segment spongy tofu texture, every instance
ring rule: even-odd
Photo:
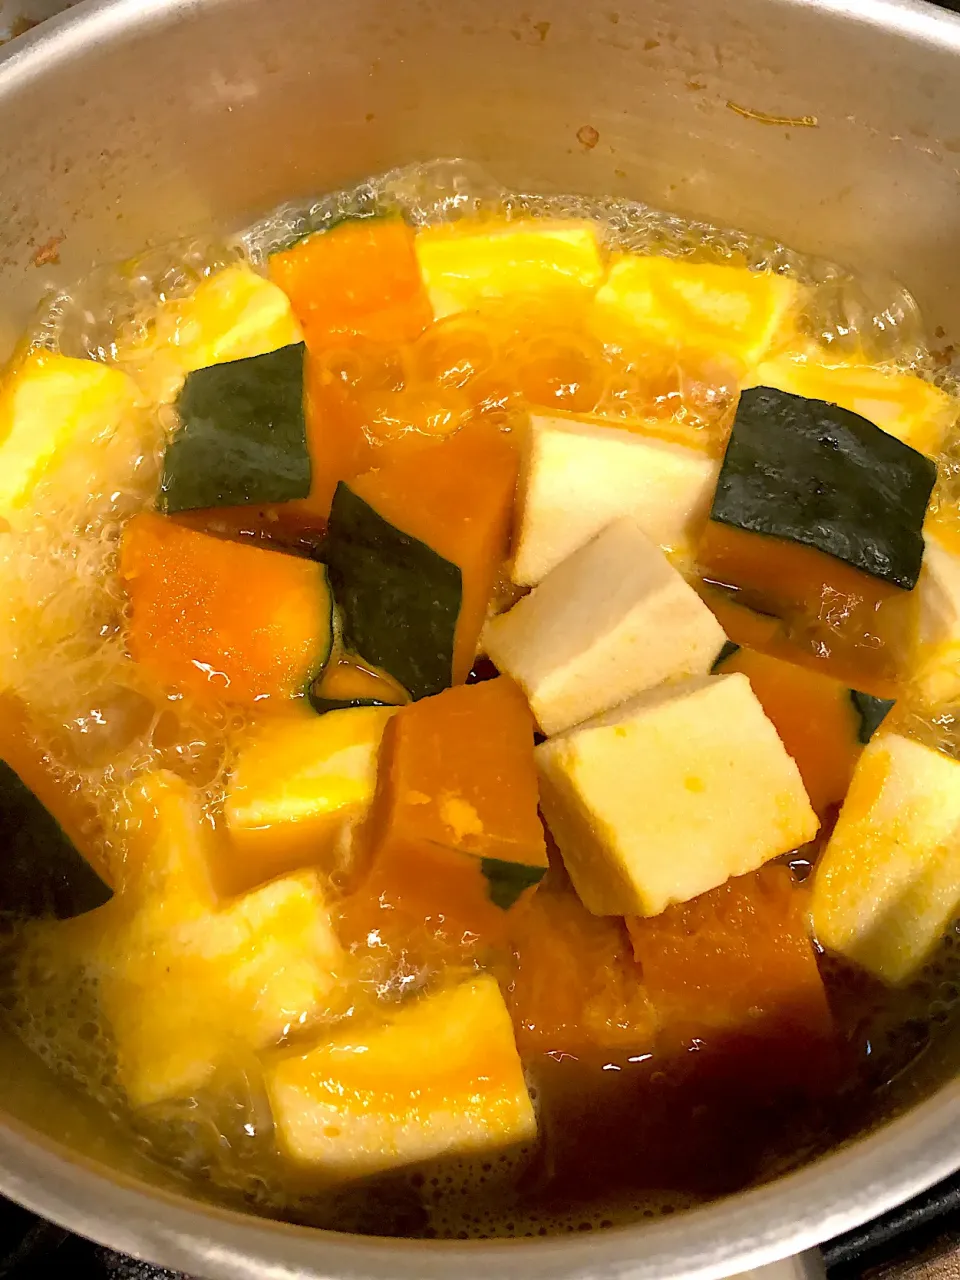
[[[707,606],[630,517],[616,521],[549,573],[532,593],[486,626],[485,648],[498,668],[521,684],[544,734],[553,735],[660,683],[709,672],[726,636]]]
[[[281,1150],[294,1161],[337,1179],[352,1178],[441,1156],[497,1149],[536,1138],[536,1122],[513,1037],[510,1017],[495,979],[485,974],[401,1006],[381,1024],[349,1030],[301,1055],[288,1056],[268,1066],[265,1077]]]
[[[814,838],[819,824],[807,798],[799,772],[742,674],[693,679],[657,689],[540,745],[536,750],[541,780],[541,806],[581,900],[595,914],[656,915],[672,902],[683,902]]]
[[[812,904],[815,933],[824,948],[842,954],[892,985],[908,981],[932,952],[960,905],[960,762],[896,733],[874,738],[863,752],[833,834],[817,868]]]
[[[522,462],[512,575],[517,584],[532,585],[617,517],[631,515],[648,537],[661,546],[674,547],[686,540],[699,519],[707,514],[719,471],[719,462],[703,452],[617,428],[569,419],[533,416]]]

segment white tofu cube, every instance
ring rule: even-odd
[[[499,670],[512,677],[523,689],[544,734],[553,735],[662,682],[708,673],[724,642],[725,634],[711,611],[631,517],[618,519],[550,572],[532,592],[506,613],[488,622],[484,636],[485,649]]]
[[[541,808],[584,906],[597,915],[656,915],[672,903],[687,901],[814,838],[819,826],[797,769],[743,674],[701,677],[658,688],[538,746],[535,753],[541,775]]]
[[[668,549],[684,543],[697,521],[706,517],[719,473],[719,461],[703,452],[623,429],[570,419],[533,416],[519,482],[518,522],[514,532],[513,580],[522,585],[533,585],[613,520],[630,515],[654,542]]]
[[[960,557],[926,531],[922,569],[916,592],[919,604],[916,646],[914,658],[916,684],[926,702],[933,705],[953,700],[960,692]]]
[[[960,762],[901,735],[887,734],[872,740],[861,755],[839,819],[815,874],[812,904],[815,933],[824,948],[842,955],[894,986],[908,981],[930,955],[960,907]]]
[[[332,1180],[346,1180],[439,1157],[499,1149],[536,1139],[537,1125],[514,1040],[511,1019],[495,978],[485,974],[401,1006],[382,1025],[348,1029],[304,1054],[288,1055],[266,1068],[265,1078],[280,1147],[288,1158]]]

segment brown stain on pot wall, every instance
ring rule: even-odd
[[[600,135],[597,129],[591,125],[585,124],[580,127],[577,131],[576,136],[578,140],[585,149],[592,150],[598,144]]]
[[[37,249],[33,256],[32,261],[35,267],[59,264],[60,260],[59,248],[63,237],[53,236]]]

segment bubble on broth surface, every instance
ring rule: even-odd
[[[673,1192],[630,1195],[599,1207],[535,1206],[521,1191],[534,1154],[530,1149],[445,1162],[322,1193],[303,1186],[278,1156],[257,1063],[243,1060],[194,1097],[132,1113],[116,1081],[114,1048],[97,1006],[96,985],[67,928],[55,936],[32,927],[2,940],[0,1008],[7,1023],[45,1063],[102,1103],[106,1115],[152,1158],[258,1213],[339,1229],[456,1239],[588,1232],[668,1215],[693,1203]],[[110,858],[122,860],[125,850],[110,837],[122,789],[145,770],[169,767],[189,782],[214,816],[245,716],[200,706],[152,685],[124,652],[125,597],[117,573],[117,549],[125,521],[153,505],[165,442],[176,423],[175,412],[146,406],[103,443],[101,482],[70,485],[71,500],[54,502],[38,488],[31,528],[0,538],[0,572],[23,629],[0,623],[0,682],[13,689],[51,730],[51,756],[64,775],[78,776],[100,815]],[[840,357],[854,355],[915,371],[957,394],[956,370],[927,349],[915,303],[904,289],[880,276],[869,280],[764,238],[686,220],[629,200],[509,192],[477,166],[452,159],[395,171],[312,201],[285,204],[229,241],[185,240],[96,273],[72,291],[50,299],[27,344],[117,366],[138,377],[159,309],[229,263],[245,261],[263,272],[269,253],[345,219],[395,213],[416,227],[470,217],[577,217],[595,222],[605,256],[627,251],[771,269],[806,286],[802,334]],[[370,423],[388,423],[395,395],[434,393],[451,412],[482,415],[510,430],[523,431],[528,409],[565,410],[651,425],[722,450],[736,401],[736,376],[718,360],[632,352],[599,341],[578,314],[547,317],[509,301],[443,320],[398,353],[355,347],[326,356],[331,376],[353,393],[371,396]],[[955,928],[915,983],[892,996],[843,964],[823,957],[838,1020],[860,1063],[850,1087],[876,1089],[911,1063],[956,1011],[960,989],[960,934]],[[372,944],[357,963],[348,1016],[409,997],[435,979],[440,959],[382,954]],[[904,708],[896,711],[898,728],[960,758],[960,708]],[[960,433],[954,431],[941,458],[940,502],[960,507]],[[771,1170],[788,1167],[833,1138],[826,1133],[797,1135],[799,1151],[772,1155]]]

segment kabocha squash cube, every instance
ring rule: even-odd
[[[711,520],[743,531],[792,542],[834,558],[893,587],[910,590],[917,584],[923,551],[923,521],[936,474],[935,463],[861,417],[837,406],[763,386],[742,393],[713,500]]]
[[[91,911],[109,901],[112,891],[80,850],[90,844],[91,814],[73,793],[68,781],[45,765],[43,751],[33,737],[24,714],[10,698],[0,700],[0,838],[4,847],[0,867],[0,921],[50,917],[65,919]]]
[[[826,352],[812,352],[783,354],[761,364],[747,382],[747,386],[767,386],[796,395],[837,405],[869,421],[916,450],[931,455],[939,451],[946,432],[960,412],[960,404],[938,387],[912,373],[865,364],[829,362]]]
[[[553,735],[663,682],[708,673],[725,640],[724,631],[706,605],[629,516],[614,522],[552,571],[508,612],[490,621],[484,632],[485,649],[500,671],[512,677],[522,687],[544,734]]]
[[[552,867],[538,889],[514,914],[510,935],[514,963],[506,993],[515,1027],[518,1047],[522,1054],[576,1054],[594,1049],[647,1049],[652,1047],[656,1028],[654,1011],[622,920],[593,916],[582,904],[561,868]]]
[[[232,846],[234,874],[252,885],[299,866],[332,864],[335,844],[349,825],[356,825],[364,816],[375,794],[379,744],[394,709],[387,707],[359,707],[336,710],[319,717],[309,713],[274,717],[262,724],[241,748],[227,785],[223,811]]]
[[[724,657],[713,669],[722,673],[740,672],[748,677],[752,688],[786,748],[796,762],[812,806],[821,817],[845,798],[862,747],[867,743],[893,705],[892,700],[882,699],[854,690],[824,674],[748,648],[738,648]]]
[[[520,690],[505,677],[457,688],[398,710],[387,729],[380,769],[380,780],[372,818],[373,859],[364,894],[377,902],[388,901],[409,918],[441,924],[448,932],[503,933],[505,913],[546,873],[547,861],[543,831],[538,814],[537,781],[533,755],[534,721]]]
[[[595,324],[604,336],[614,336],[626,324],[648,343],[690,348],[731,357],[748,370],[789,334],[789,323],[801,293],[795,281],[774,273],[720,264],[698,263],[652,255],[626,255],[614,263],[595,300]]]
[[[99,997],[116,1044],[119,1079],[132,1105],[140,1107],[172,1097],[186,1097],[206,1084],[218,1068],[240,1053],[260,1050],[279,1042],[294,1027],[300,1029],[322,1008],[335,983],[334,971],[341,958],[316,874],[309,871],[275,881],[218,907],[209,876],[212,836],[185,782],[163,771],[132,785],[127,795],[127,844],[123,883],[114,901],[79,923],[100,934],[91,945]]]
[[[416,338],[433,318],[414,249],[414,233],[397,217],[346,220],[330,229],[311,235],[291,248],[269,257],[270,278],[287,294],[310,347],[322,348],[359,337],[383,343],[399,344]]]
[[[130,604],[127,642],[131,655],[161,683],[204,700],[251,705],[269,698],[284,699],[303,691],[328,661],[332,644],[332,602],[323,567],[311,561],[199,533],[162,516],[149,513],[136,516],[125,528],[121,544],[120,573]]]
[[[347,1180],[436,1158],[490,1152],[535,1140],[538,1127],[514,1041],[510,1018],[495,979],[480,976],[398,1006],[380,1025],[350,1028],[311,1050],[267,1065],[265,1077],[280,1149],[292,1161],[330,1179]]]
[[[252,358],[302,341],[302,333],[284,292],[244,263],[235,263],[204,278],[188,296],[163,303],[144,340],[130,347],[120,346],[117,353],[118,362],[135,377],[150,399],[165,403],[174,401],[188,373],[222,363]]]
[[[32,498],[36,487],[45,481],[54,484],[54,492],[45,496],[45,501],[77,497],[72,485],[82,483],[85,492],[97,484],[97,442],[109,437],[137,408],[140,398],[136,383],[126,374],[92,360],[76,359],[38,350],[28,356],[0,382],[0,519],[15,530],[33,522]],[[68,458],[77,463],[64,478],[62,492],[57,491],[57,472]]]
[[[259,356],[217,364],[189,373],[176,402],[181,424],[165,451],[159,498],[160,508],[168,513],[247,504],[281,502],[308,496],[311,486],[311,463],[307,445],[304,411],[304,344],[298,343]]]
[[[573,419],[533,416],[522,460],[513,551],[512,577],[520,585],[533,585],[618,516],[632,516],[651,540],[665,548],[677,547],[693,535],[708,512],[720,466],[717,460],[696,450],[618,428]]]
[[[887,733],[874,738],[862,754],[839,819],[815,873],[812,904],[814,928],[821,945],[863,967],[888,984],[899,985],[909,981],[933,951],[960,907],[960,762],[900,735]]]
[[[671,906],[655,918],[628,917],[627,926],[658,1027],[654,1053],[685,1055],[693,1041],[704,1058],[706,1074],[723,1068],[756,1103],[784,1094],[819,1093],[836,1083],[837,1037],[808,927],[809,890],[793,883],[789,868],[770,864],[751,874],[734,878],[689,902]]]
[[[342,617],[346,644],[366,660],[396,678],[414,698],[432,695],[465,679],[472,665],[498,573],[506,556],[517,466],[516,453],[508,438],[481,425],[478,429],[468,427],[430,453],[396,459],[337,489],[323,550]]]
[[[602,278],[603,271],[594,224],[588,221],[539,219],[491,219],[487,221],[469,220],[419,230],[415,240],[416,254],[436,319],[461,311],[474,310],[489,300],[534,296],[559,307],[586,299]]]
[[[795,883],[787,866],[775,865],[735,878],[685,903],[673,905],[654,918],[628,917],[626,923],[647,991],[662,1031],[675,1041],[711,1030],[738,1030],[747,1034],[774,1035],[794,1025],[827,1035],[833,1030],[831,1017],[808,926],[809,891]]]
[[[683,902],[813,839],[819,825],[803,787],[800,775],[743,674],[695,678],[654,690],[536,747],[543,813],[575,887],[586,907],[597,915],[656,915],[672,903]]]

